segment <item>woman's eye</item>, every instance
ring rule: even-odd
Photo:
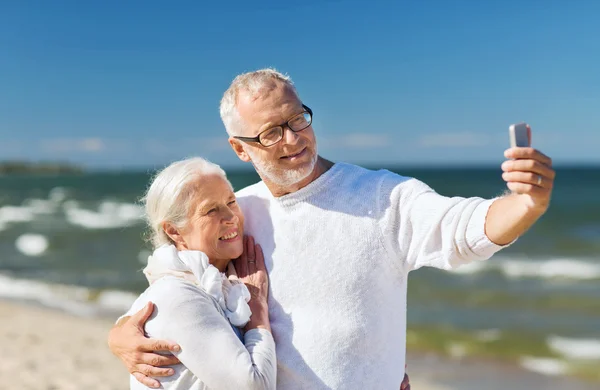
[[[232,205],[236,203],[236,200],[233,200],[229,202],[228,205]]]
[[[210,209],[207,213],[207,215],[213,214],[218,210],[215,208]]]

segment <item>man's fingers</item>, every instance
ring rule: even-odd
[[[150,378],[143,374],[139,372],[134,372],[131,374],[135,377],[137,381],[150,388],[158,388],[160,387],[160,383],[156,380],[152,378]]]
[[[509,161],[505,161],[501,167],[504,172],[512,172],[516,171],[525,172],[532,172],[543,176],[552,180],[555,178],[555,171],[548,166],[543,164],[538,161],[534,160],[513,160]]]
[[[173,355],[163,355],[155,353],[142,353],[136,363],[144,364],[149,366],[158,367],[164,367],[174,365],[180,363],[179,359]]]
[[[549,200],[549,194],[548,190],[530,184],[515,182],[508,182],[507,186],[513,193],[520,194],[527,194],[534,198],[543,199]]]
[[[515,159],[531,159],[536,160],[545,165],[550,166],[552,165],[552,160],[547,156],[541,152],[533,148],[529,147],[514,147],[506,150],[504,154],[506,158]]]
[[[410,390],[410,384],[408,375],[405,372],[405,375],[403,381],[402,381],[400,389],[403,390]]]
[[[504,172],[502,175],[503,180],[507,182],[516,182],[530,184],[540,188],[552,189],[553,185],[553,181],[550,179],[534,173],[526,172]]]
[[[145,341],[140,345],[138,350],[142,352],[166,351],[171,352],[179,352],[180,348],[178,344],[167,340],[149,339],[145,339]],[[157,356],[163,356],[162,354]]]
[[[135,371],[139,372],[146,376],[157,377],[166,377],[170,376],[174,374],[174,369],[170,367],[156,367],[151,365],[145,364],[140,364],[135,367]]]
[[[146,305],[132,316],[131,315],[130,321],[132,321],[132,324],[142,328],[147,320],[151,316],[154,309],[154,305],[152,302],[148,302]]]

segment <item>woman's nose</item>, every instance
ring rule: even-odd
[[[239,218],[236,213],[234,213],[231,209],[227,208],[226,215],[224,216],[224,220],[227,222],[233,223],[235,224],[239,222]]]

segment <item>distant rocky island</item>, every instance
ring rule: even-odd
[[[15,161],[0,161],[0,175],[16,175],[31,174],[35,175],[40,174],[44,175],[69,174],[80,174],[84,172],[84,168],[73,164],[57,162],[37,162]]]

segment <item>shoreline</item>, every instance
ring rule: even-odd
[[[26,302],[0,299],[0,316],[5,320],[0,323],[0,344],[7,359],[7,364],[0,365],[0,376],[3,389],[61,389],[109,389],[120,390],[129,388],[129,377],[124,367],[109,350],[106,341],[107,334],[113,323],[110,318],[84,318]],[[525,389],[553,389],[592,390],[594,384],[582,382],[568,377],[551,377],[527,371],[515,365],[483,359],[452,359],[433,354],[410,352],[407,357],[408,366],[407,371],[411,379],[412,389],[427,390],[481,389],[484,385],[489,390],[510,388]]]

